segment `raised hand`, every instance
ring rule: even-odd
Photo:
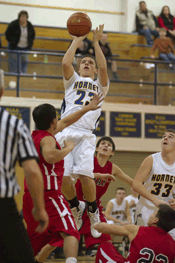
[[[93,98],[90,103],[85,107],[88,107],[90,111],[91,109],[92,111],[97,109],[102,107],[98,105],[104,100],[103,94],[99,94],[101,93],[97,94],[94,94]]]
[[[97,26],[95,30],[93,30],[93,42],[98,42],[101,38],[103,33],[104,25],[103,23],[103,25],[99,25],[99,29]]]
[[[72,39],[80,43],[89,35],[87,34],[88,35],[78,37],[70,34],[68,34],[72,37],[70,38],[74,38]]]

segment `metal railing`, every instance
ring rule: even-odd
[[[169,63],[161,61],[154,60],[144,60],[120,59],[112,58],[112,60],[123,62],[124,62],[151,63],[155,65],[154,68],[154,81],[150,82],[150,81],[142,81],[124,80],[118,80],[116,81],[112,79],[109,81],[119,83],[132,84],[153,85],[154,87],[154,96],[153,94],[154,100],[154,105],[157,105],[158,99],[157,93],[157,89],[158,85],[161,86],[170,86],[170,83],[166,83],[158,82],[158,65],[161,64],[169,64]],[[61,57],[64,55],[60,53],[47,52],[29,51],[19,51],[5,50],[1,50],[1,54],[2,52],[9,53],[16,53],[17,57],[17,72],[15,73],[5,72],[5,76],[16,76],[17,80],[16,92],[16,96],[19,97],[20,89],[20,77],[36,77],[36,75],[30,74],[26,74],[20,73],[20,58],[21,54],[28,54],[35,55],[33,54],[41,55],[54,56]],[[37,78],[43,78],[58,79],[62,79],[62,76],[41,75],[37,75]],[[56,64],[60,65],[60,63],[51,62],[50,64],[58,65]],[[58,93],[62,93],[64,92],[56,91],[49,91],[52,92]],[[123,94],[117,95],[125,97],[127,95]],[[37,90],[35,91],[42,92],[46,92],[43,90]],[[44,64],[44,62],[37,62],[37,63],[41,64]],[[175,86],[175,84],[171,82],[171,86]],[[107,94],[109,95],[116,96],[116,94]],[[129,96],[134,98],[134,95]],[[32,63],[36,63],[36,62],[32,62]]]

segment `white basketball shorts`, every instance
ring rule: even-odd
[[[63,147],[64,145],[64,140],[67,141],[72,141],[76,144],[74,148],[69,154],[65,156],[64,161],[64,176],[69,176],[84,175],[89,177],[94,178],[93,169],[94,171],[94,161],[95,145],[96,137],[92,132],[91,130],[85,130],[73,128],[67,128],[55,135],[55,137],[60,146]]]

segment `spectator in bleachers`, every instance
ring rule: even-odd
[[[33,26],[28,20],[28,15],[27,11],[21,11],[18,15],[18,19],[15,20],[10,23],[5,33],[7,41],[8,41],[8,49],[13,51],[15,50],[26,51],[31,50],[34,41],[35,35],[35,31]],[[10,72],[17,72],[17,55],[13,53],[9,53],[9,66]],[[28,60],[28,56],[27,54],[23,54],[21,55],[20,64],[20,72],[25,73],[26,73],[27,69]]]
[[[136,209],[136,205],[138,201],[138,193],[134,191],[134,190],[131,186],[131,195],[129,195],[126,197],[125,198],[126,201],[127,199],[129,206],[132,219],[132,223],[134,224],[134,218]]]
[[[151,58],[155,58],[154,53],[154,52],[158,47],[159,58],[169,63],[174,62],[175,62],[175,55],[173,54],[174,52],[174,48],[172,42],[170,38],[166,37],[166,29],[164,28],[160,28],[159,35],[160,33],[160,38],[156,39],[153,46],[151,50]],[[171,63],[169,68],[174,69],[174,65],[173,67]]]
[[[151,10],[148,10],[146,5],[145,1],[140,1],[139,4],[140,9],[136,12],[136,31],[145,36],[147,43],[147,44],[151,45],[153,44],[152,35],[156,37],[159,37],[159,26],[157,18],[156,18]]]
[[[79,56],[83,56],[87,54],[89,54],[93,55],[94,51],[92,44],[92,43],[89,39],[85,38],[80,44],[78,48],[77,49],[75,54]],[[81,58],[75,58],[74,61],[74,65],[77,65],[75,64],[79,65]]]
[[[86,55],[86,54],[90,54],[92,55],[94,51],[93,48],[92,43],[89,39],[85,38],[80,44],[78,48],[77,49],[75,54]]]
[[[107,204],[106,207],[105,211],[105,215],[107,219],[107,223],[110,224],[115,224],[124,225],[131,224],[132,222],[128,201],[125,200],[126,195],[126,191],[125,188],[121,187],[118,187],[115,191],[115,198],[110,200]],[[114,237],[112,234],[111,237],[112,241],[114,241]]]
[[[117,65],[115,60],[109,59],[112,58],[112,53],[108,43],[107,44],[108,38],[108,37],[107,33],[103,33],[101,38],[99,42],[99,44],[103,52],[106,59],[107,59],[107,63],[108,65],[111,69],[115,80],[119,80],[119,78],[117,72]]]
[[[159,26],[166,29],[167,37],[175,37],[175,17],[173,17],[173,16],[170,12],[170,8],[168,6],[164,6],[162,9],[161,13],[158,19]]]

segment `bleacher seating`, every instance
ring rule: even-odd
[[[117,61],[118,70],[118,74],[121,81],[132,81],[139,82],[134,84],[115,82],[111,81],[109,94],[105,100],[109,102],[134,103],[142,103],[153,104],[154,86],[146,84],[142,85],[142,81],[154,83],[154,68],[146,67],[147,62],[143,61],[145,56],[147,60],[150,56],[150,47],[146,45],[144,37],[136,33],[128,34],[130,33],[108,32],[108,38],[113,54],[118,55],[123,59],[140,59],[142,56],[143,62],[139,62],[131,61],[127,62],[123,61]],[[20,79],[20,86],[21,90],[20,95],[26,97],[31,96],[46,98],[57,98],[62,99],[64,95],[64,92],[62,79],[44,79],[39,77],[35,80],[31,77],[26,77],[22,76]],[[44,51],[57,52],[55,53],[65,52],[70,44],[71,39],[66,29],[60,28],[39,27],[35,26],[36,33],[36,37],[33,48],[35,50],[39,49]],[[29,54],[28,74],[33,74],[34,71],[38,75],[62,76],[61,65],[62,57],[45,55],[37,55],[37,57]],[[169,103],[173,104],[175,96],[174,88],[158,86],[159,104],[168,105]],[[172,71],[168,70],[166,65],[158,65],[158,82],[165,82],[175,83],[175,77]],[[6,89],[3,95],[10,96],[15,96],[16,92],[13,90]],[[1,63],[6,72],[8,72],[8,66],[7,59],[7,55]],[[3,23],[0,28],[0,34],[4,34],[8,24]],[[10,80],[16,80],[16,77],[6,76],[5,82],[7,88]],[[2,36],[2,45],[7,47],[7,41],[5,40],[5,36]],[[111,70],[107,71],[111,80],[113,77]],[[92,32],[90,32],[89,37],[92,41]],[[60,93],[51,93],[55,91]],[[36,91],[38,90],[42,90],[42,92]],[[161,69],[161,75],[159,73]]]

